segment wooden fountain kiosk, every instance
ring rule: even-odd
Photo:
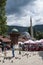
[[[11,44],[15,44],[13,45],[18,44],[18,38],[20,34],[18,30],[19,29],[14,29],[16,28],[12,29],[11,33],[10,34]]]

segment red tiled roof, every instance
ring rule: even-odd
[[[0,36],[0,40],[2,40],[4,42],[10,42],[12,41],[8,38],[7,37],[3,38],[3,36]]]
[[[2,41],[5,42],[11,42],[11,40],[7,38],[2,38]]]
[[[3,36],[0,35],[0,40]]]

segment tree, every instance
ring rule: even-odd
[[[36,39],[43,39],[43,32],[38,31],[34,28],[33,27],[33,32],[35,40]],[[30,34],[31,35],[30,27],[28,27],[28,31]]]
[[[43,39],[43,32],[37,31],[36,35],[36,39]]]
[[[0,34],[2,35],[6,33],[7,29],[7,25],[5,24],[7,24],[6,19],[7,19],[6,14],[5,5],[6,7],[6,0],[0,0]]]

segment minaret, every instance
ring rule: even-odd
[[[30,26],[31,36],[33,39],[33,32],[32,21],[32,17],[30,17]]]

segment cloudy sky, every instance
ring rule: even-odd
[[[43,24],[43,0],[7,0],[6,8],[7,22],[8,25],[13,25],[22,26],[26,26],[24,27],[30,26],[30,15],[32,18],[32,25]]]

